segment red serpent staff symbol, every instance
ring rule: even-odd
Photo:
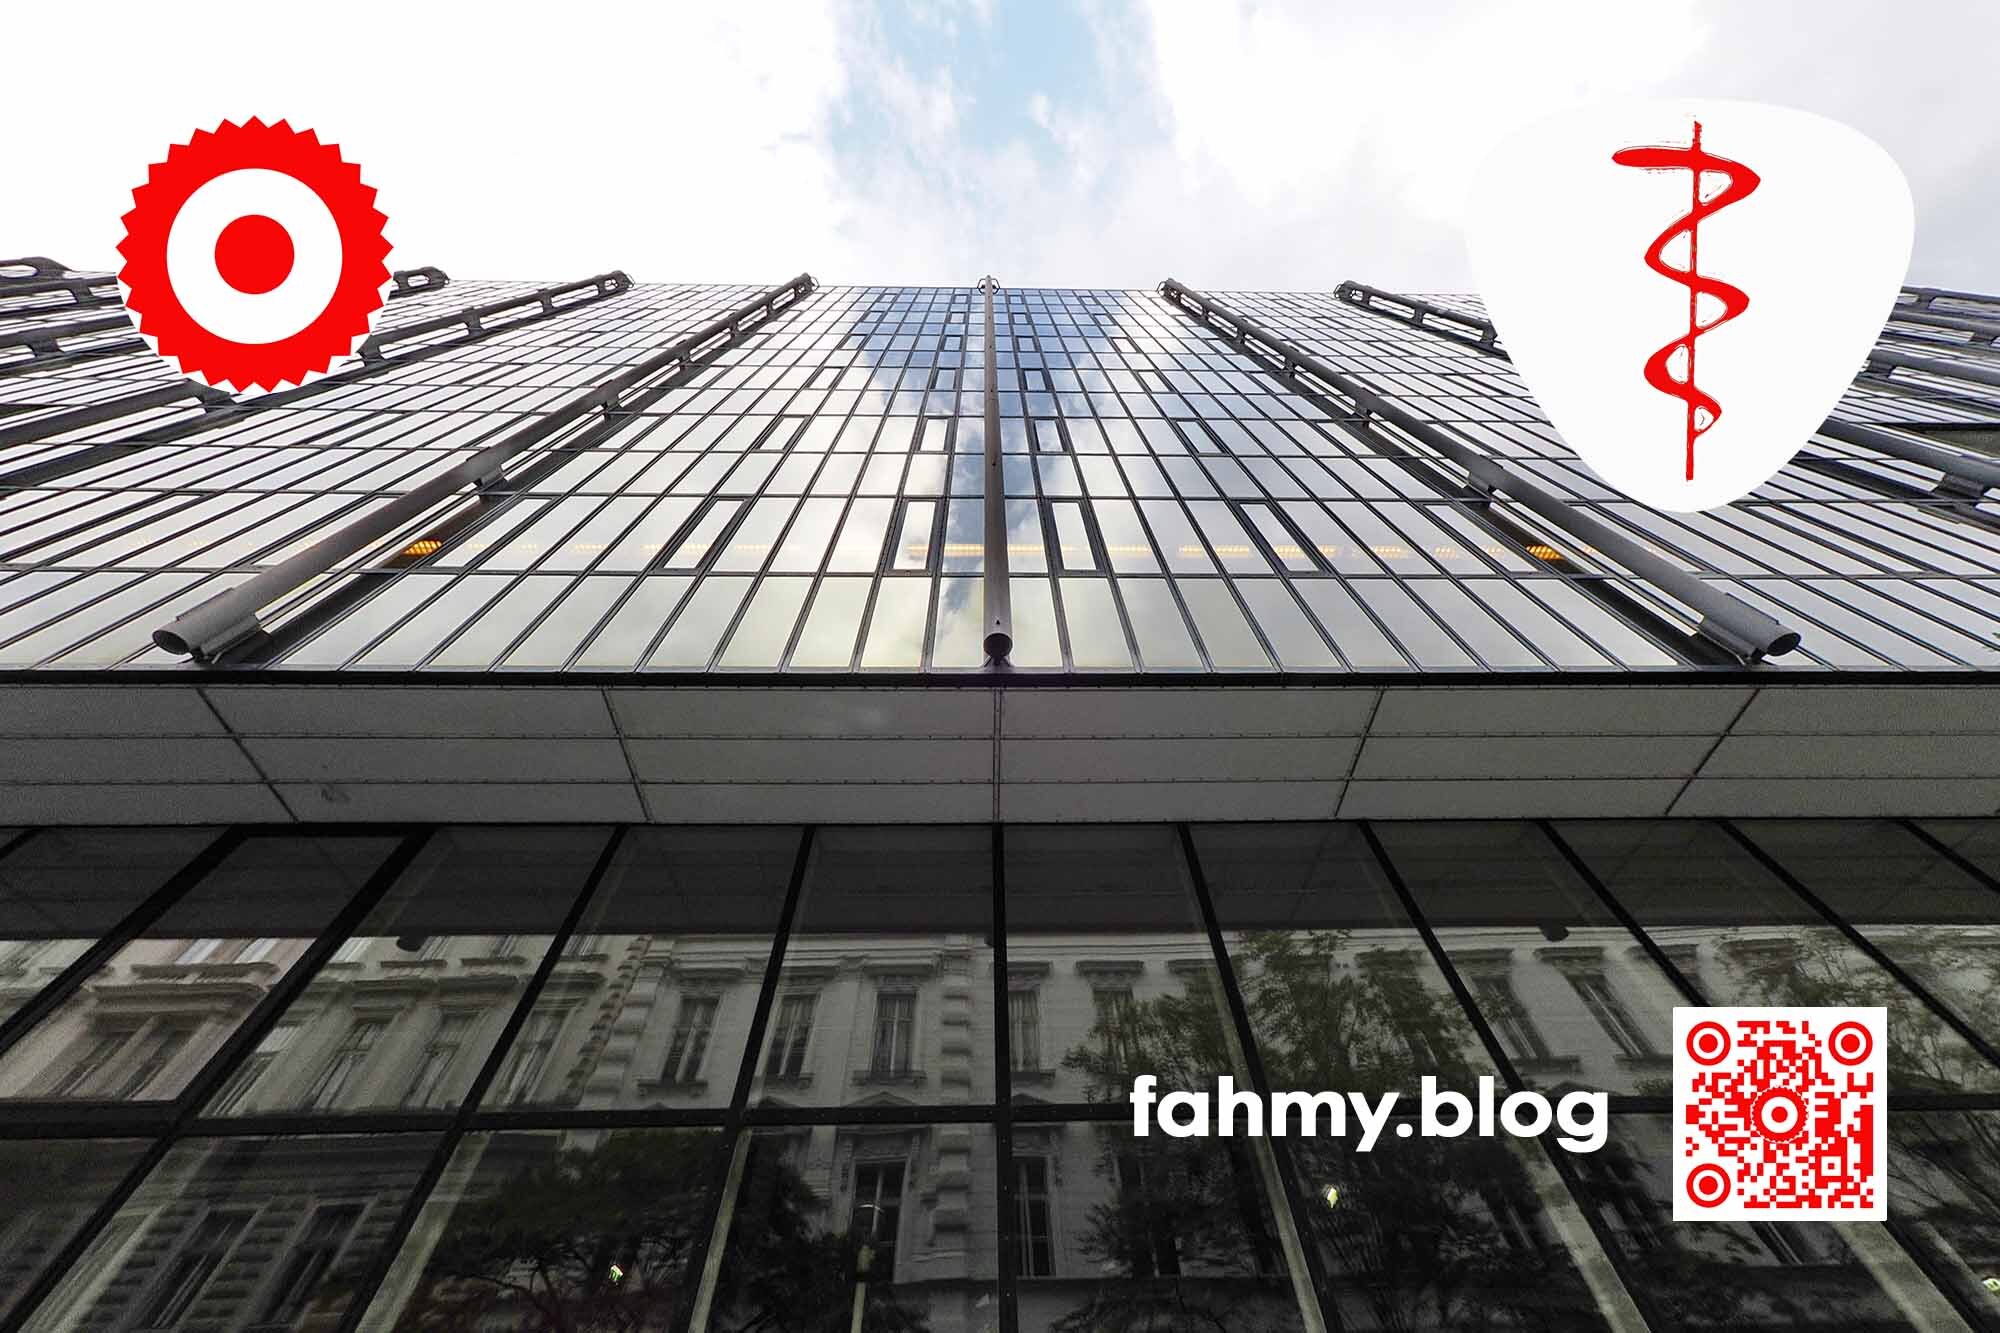
[[[1687,334],[1661,347],[1645,362],[1644,376],[1653,389],[1686,402],[1685,478],[1694,479],[1696,437],[1712,427],[1722,412],[1718,401],[1695,386],[1695,342],[1698,337],[1741,315],[1750,305],[1749,297],[1738,287],[1698,274],[1698,228],[1703,219],[1750,195],[1760,185],[1760,177],[1747,166],[1702,150],[1702,125],[1695,120],[1690,147],[1662,146],[1632,147],[1613,153],[1614,163],[1655,171],[1689,170],[1692,178],[1689,212],[1678,219],[1655,239],[1645,254],[1646,264],[1659,274],[1689,287]],[[1662,255],[1667,244],[1684,231],[1688,238],[1688,267],[1684,270],[1669,265]],[[1702,172],[1715,171],[1727,176],[1727,185],[1713,199],[1702,200]],[[1697,302],[1704,293],[1721,301],[1723,313],[1705,324],[1699,320]],[[1682,348],[1686,353],[1686,378],[1677,380],[1669,371],[1670,359]]]

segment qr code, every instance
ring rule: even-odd
[[[1886,1010],[1882,1008],[1683,1007],[1674,1009],[1674,1220],[1856,1221],[1886,1218]]]

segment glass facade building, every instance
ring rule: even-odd
[[[619,272],[554,286],[404,275],[361,359],[300,388],[250,398],[194,391],[135,339],[107,277],[24,260],[0,272],[0,1330],[623,1330],[629,1333],[2000,1327],[2000,589],[2000,300],[1913,289],[1827,426],[1747,501],[1701,516],[1650,512],[1603,488],[1541,418],[1474,298],[1287,292],[633,283]],[[1669,1186],[1671,1010],[1702,1004],[1881,1004],[1891,1012],[1890,1218],[1885,1224],[1673,1224]],[[1609,1139],[1589,1154],[1544,1139],[1136,1138],[1125,1095],[1140,1072],[1172,1090],[1399,1092],[1407,1115],[1421,1080],[1607,1094]]]

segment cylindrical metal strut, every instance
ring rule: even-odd
[[[205,601],[153,632],[154,641],[167,651],[206,660],[253,635],[261,628],[257,613],[272,602],[348,558],[468,485],[489,485],[510,459],[597,411],[617,409],[624,393],[659,373],[684,366],[717,339],[735,336],[741,322],[753,316],[766,317],[810,293],[817,284],[808,273],[763,292],[605,383],[588,390],[552,412],[486,448],[447,471],[313,544],[294,556]]]
[[[1738,598],[1715,589],[1609,525],[1579,511],[1531,479],[1415,416],[1397,403],[1246,316],[1170,278],[1159,288],[1170,300],[1198,311],[1205,320],[1222,320],[1241,341],[1256,344],[1289,375],[1307,374],[1355,404],[1366,415],[1378,415],[1464,469],[1475,487],[1487,493],[1502,492],[1555,527],[1584,542],[1699,614],[1696,632],[1747,662],[1792,651],[1800,641],[1799,633]]]
[[[1011,626],[1011,590],[1000,425],[997,340],[993,304],[998,283],[990,274],[977,285],[984,297],[984,533],[983,588],[984,602],[983,645],[989,659],[996,664],[1007,661],[1013,642]]]
[[[1936,490],[1957,497],[1980,500],[1988,489],[2000,487],[2000,465],[1900,435],[1876,426],[1830,418],[1818,428],[1820,434],[1939,471],[1944,475]]]

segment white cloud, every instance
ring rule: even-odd
[[[1042,22],[1033,9],[933,0],[897,15],[849,4],[633,8],[573,1],[559,8],[351,5],[337,18],[257,4],[122,9],[118,42],[149,57],[121,65],[118,87],[77,97],[74,70],[46,60],[11,69],[0,103],[20,125],[44,105],[64,108],[46,131],[11,143],[0,249],[110,265],[129,189],[167,144],[227,116],[284,114],[338,138],[381,190],[400,264],[438,263],[457,275],[563,278],[621,265],[643,279],[778,280],[804,266],[836,282],[970,282],[989,269],[1008,283],[1148,286],[1169,273],[1209,286],[1326,287],[1349,275],[1403,288],[1447,288],[1467,281],[1458,224],[1462,185],[1487,144],[1523,119],[1579,100],[1643,92],[1755,97],[1828,113],[1877,137],[1909,173],[1920,206],[1916,277],[1946,285],[2000,287],[1989,220],[2000,213],[2000,124],[1987,108],[1990,53],[2000,48],[2000,6],[1985,0],[1930,0],[1883,23],[1875,0],[1664,0],[1642,7],[1592,0],[1428,0],[1330,5],[1303,0],[1158,0],[1135,15],[1111,0],[1078,0],[1090,26],[1089,77],[1051,80],[1036,68],[996,82],[984,52],[997,24]],[[948,36],[966,60],[918,66],[889,39],[893,22]]]
[[[9,149],[2,246],[86,265],[112,265],[130,190],[170,144],[228,118],[283,116],[337,141],[379,191],[398,265],[439,264],[458,276],[565,278],[622,265],[644,279],[776,280],[802,263],[799,218],[823,226],[842,215],[846,194],[827,144],[834,109],[848,93],[841,10],[795,5],[631,7],[571,2],[560,7],[350,4],[336,12],[253,4],[121,8],[117,46],[143,53],[82,93],[77,67],[56,59],[14,63],[0,97],[14,125],[28,123],[36,106],[62,107],[45,134],[19,134]]]

